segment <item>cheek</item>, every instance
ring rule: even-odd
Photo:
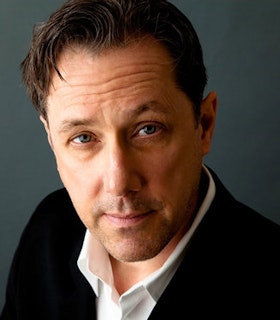
[[[184,139],[178,138],[171,143],[169,147],[160,154],[160,158],[158,161],[158,168],[164,172],[168,175],[170,180],[172,180],[172,177],[179,175],[179,179],[182,178],[186,175],[191,175],[194,168],[202,162],[202,153],[200,149],[200,144],[196,134]],[[180,177],[180,174],[184,175]]]
[[[84,169],[82,165],[74,165],[69,161],[63,161],[58,158],[57,160],[57,164],[61,180],[68,192],[74,207],[80,219],[89,230],[93,224],[92,203],[97,199],[98,190],[96,176],[94,172],[90,173],[85,167]]]
[[[96,168],[92,168],[89,163],[85,163],[77,161],[66,155],[61,154],[56,156],[57,168],[62,182],[68,191],[73,202],[78,205],[85,205],[90,203],[89,199],[94,198],[97,194],[99,189],[98,184],[99,179],[98,175],[98,171]]]
[[[201,150],[193,140],[191,143],[180,143],[176,146],[171,147],[168,152],[164,152],[160,154],[156,162],[153,166],[150,166],[150,176],[154,177],[150,181],[150,186],[153,190],[157,190],[161,197],[169,198],[174,204],[174,199],[185,197],[188,193],[192,193],[194,189],[196,189],[200,179],[200,175],[202,162]]]

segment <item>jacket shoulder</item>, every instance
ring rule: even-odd
[[[17,319],[16,314],[22,319],[65,319],[74,319],[87,318],[84,314],[93,314],[94,304],[89,303],[94,299],[93,291],[79,270],[76,262],[82,245],[85,231],[85,227],[80,220],[65,189],[60,189],[46,196],[35,209],[22,234],[14,256],[9,275],[6,292],[6,300],[3,313],[3,319]]]

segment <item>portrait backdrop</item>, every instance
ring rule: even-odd
[[[218,93],[218,115],[211,151],[204,161],[216,171],[228,189],[240,200],[274,221],[280,223],[280,146],[279,139],[280,103],[280,0],[175,0],[171,1],[185,12],[198,32],[204,52],[205,63],[208,71],[209,82],[205,93],[214,90]],[[45,132],[36,112],[30,102],[21,81],[20,64],[27,52],[30,42],[33,25],[46,19],[51,12],[62,4],[63,0],[0,0],[0,82],[1,104],[0,129],[0,150],[1,154],[0,171],[0,307],[2,310],[8,273],[13,255],[23,229],[39,201],[50,192],[62,186],[56,168],[54,157],[48,144]]]

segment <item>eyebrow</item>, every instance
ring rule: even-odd
[[[94,119],[82,118],[77,118],[73,119],[68,119],[64,120],[61,122],[59,132],[61,132],[62,133],[71,131],[73,128],[81,126],[91,126],[96,122]]]
[[[130,118],[134,118],[149,111],[153,111],[157,113],[167,114],[171,112],[171,110],[170,106],[166,105],[159,104],[158,102],[154,101],[150,101],[150,102],[143,104],[132,110],[128,110],[128,117]],[[59,131],[63,133],[63,132],[67,132],[71,130],[76,127],[83,126],[90,126],[94,125],[97,121],[96,119],[92,118],[75,118],[71,119],[66,119],[62,121],[60,127]]]

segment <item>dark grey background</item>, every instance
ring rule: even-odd
[[[205,163],[211,165],[231,192],[238,198],[271,219],[280,223],[280,149],[279,140],[280,101],[280,0],[176,0],[172,2],[180,7],[190,18],[197,30],[203,47],[209,76],[209,83],[207,91],[214,90],[219,94],[219,106],[216,130],[211,152],[205,159]],[[1,95],[0,138],[0,149],[1,155],[0,172],[0,309],[2,308],[8,272],[12,257],[22,231],[36,205],[48,193],[61,186],[53,156],[48,145],[45,133],[36,113],[28,99],[22,86],[19,65],[27,52],[34,23],[45,20],[49,14],[64,1],[54,0],[0,0],[0,91]]]

